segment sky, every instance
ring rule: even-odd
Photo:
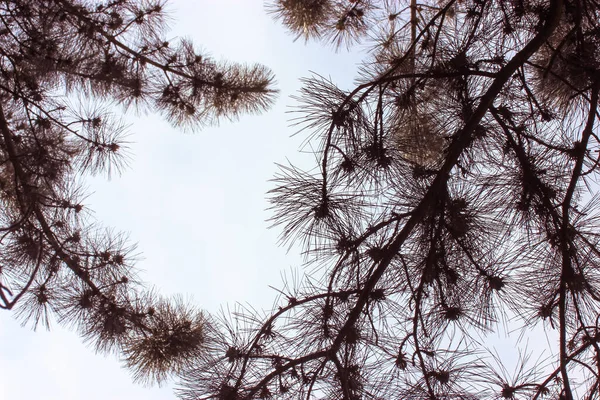
[[[85,203],[99,224],[127,233],[132,241],[138,244],[140,278],[165,295],[181,295],[208,312],[216,313],[238,302],[269,310],[278,294],[267,285],[280,286],[282,273],[303,264],[297,252],[277,245],[278,229],[269,229],[266,192],[275,185],[269,181],[277,170],[276,163],[307,160],[297,154],[303,136],[292,136],[296,129],[289,126],[291,98],[302,87],[299,78],[311,75],[310,71],[331,77],[343,87],[349,87],[355,74],[359,52],[335,52],[329,47],[297,41],[265,12],[263,0],[171,0],[168,7],[172,20],[169,38],[190,37],[198,47],[217,59],[267,65],[275,73],[280,94],[274,107],[261,115],[244,116],[238,121],[192,133],[180,132],[156,115],[128,116],[132,162],[120,177],[97,177],[86,180],[90,194]],[[42,398],[46,400],[134,400],[175,399],[172,383],[161,387],[146,387],[133,383],[129,372],[121,367],[115,355],[98,355],[74,333],[54,323],[48,333],[43,327],[34,332],[28,327],[22,327],[10,312],[0,312],[0,399],[23,400]]]

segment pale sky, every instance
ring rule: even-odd
[[[257,308],[270,308],[277,293],[267,285],[280,286],[282,272],[302,265],[296,250],[289,251],[277,245],[278,229],[268,229],[265,192],[274,185],[268,181],[276,171],[275,162],[302,160],[297,151],[303,136],[290,137],[296,129],[289,127],[287,110],[295,102],[288,96],[296,94],[301,85],[299,78],[309,76],[310,70],[328,77],[348,88],[355,74],[358,56],[344,51],[337,54],[328,47],[296,41],[265,13],[262,0],[171,0],[170,7],[173,22],[170,37],[183,36],[192,38],[196,45],[218,59],[267,65],[274,71],[281,93],[274,108],[259,116],[247,116],[236,122],[190,134],[181,133],[153,114],[131,119],[132,164],[122,175],[109,181],[99,178],[88,180],[89,191],[94,193],[85,201],[100,224],[128,233],[143,257],[138,264],[142,279],[166,295],[181,294],[191,298],[201,308],[213,313],[239,302],[251,304]],[[43,328],[34,333],[29,327],[22,328],[9,311],[0,313],[0,399],[21,400],[37,399],[54,400],[130,400],[175,399],[171,385],[147,388],[133,383],[129,372],[121,367],[115,356],[96,355],[77,335],[53,323],[50,333]]]

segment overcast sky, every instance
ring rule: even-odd
[[[328,76],[347,88],[355,74],[358,55],[345,52],[335,53],[329,48],[296,41],[265,13],[262,0],[171,0],[170,7],[173,23],[170,37],[189,37],[201,48],[218,59],[267,65],[275,72],[281,93],[274,108],[259,116],[247,116],[236,122],[190,134],[179,132],[153,114],[131,119],[132,164],[122,175],[111,180],[90,179],[88,185],[92,195],[85,201],[100,224],[128,233],[143,257],[137,266],[144,271],[140,277],[166,295],[181,294],[191,298],[201,308],[214,313],[238,302],[249,303],[258,308],[269,309],[277,294],[267,285],[280,286],[282,272],[301,265],[297,252],[277,246],[278,230],[268,230],[265,192],[273,186],[268,181],[276,171],[275,162],[299,159],[297,151],[303,137],[291,137],[295,129],[289,127],[287,110],[295,102],[288,97],[300,89],[299,78],[307,76],[313,71]],[[129,372],[121,367],[115,356],[96,355],[76,334],[54,324],[50,332],[40,329],[33,333],[29,327],[22,328],[9,312],[0,312],[0,399],[21,400],[37,399],[62,400],[174,399],[172,385],[148,388],[133,384]]]

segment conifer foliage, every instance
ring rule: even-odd
[[[183,374],[182,399],[254,399],[596,399],[600,397],[600,202],[597,185],[600,150],[598,103],[600,84],[600,5],[593,0],[271,0],[269,10],[297,37],[320,40],[339,48],[361,41],[371,47],[353,90],[345,91],[318,75],[307,79],[298,98],[297,122],[318,162],[311,168],[283,165],[270,195],[273,206],[273,223],[282,229],[282,241],[301,244],[311,272],[285,282],[278,306],[266,315],[243,309],[210,324],[211,347]],[[522,339],[517,366],[486,346],[485,333],[503,329]],[[531,357],[526,338],[537,347],[547,346],[544,358]]]
[[[202,353],[206,338],[203,314],[178,301],[164,299],[136,281],[134,249],[121,234],[99,228],[90,222],[78,183],[85,174],[118,172],[126,163],[124,129],[117,116],[97,104],[104,102],[160,112],[175,125],[192,128],[217,122],[221,118],[235,119],[241,113],[262,111],[271,104],[274,94],[272,74],[265,67],[218,63],[196,52],[191,42],[168,43],[164,38],[165,14],[163,0],[1,0],[0,8],[0,309],[14,309],[24,323],[48,325],[52,315],[61,323],[73,326],[100,351],[118,351],[139,379],[160,380],[177,371]]]

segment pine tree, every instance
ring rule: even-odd
[[[598,103],[600,84],[600,5],[594,0],[271,0],[270,11],[298,38],[321,40],[338,48],[365,41],[372,49],[361,67],[356,87],[347,92],[319,75],[305,79],[295,120],[307,137],[306,148],[315,152],[317,164],[305,170],[292,165],[282,166],[271,192],[274,225],[281,226],[284,243],[299,243],[310,267],[308,274],[285,281],[278,304],[267,316],[245,308],[208,324],[209,347],[183,375],[180,398],[232,400],[249,399],[596,399],[600,397],[600,241],[598,178],[600,150]],[[486,348],[485,334],[504,329],[519,338],[520,362],[510,371],[507,358]],[[545,359],[534,359],[526,339],[542,347],[548,337]]]
[[[205,315],[177,299],[170,300],[144,288],[136,279],[134,246],[128,244],[124,235],[101,228],[92,223],[82,201],[85,195],[79,183],[87,174],[119,172],[127,161],[125,133],[115,105],[140,111],[160,112],[175,125],[190,128],[216,123],[223,118],[234,119],[242,113],[262,111],[270,105],[275,93],[272,74],[266,67],[219,63],[196,52],[190,40],[171,44],[164,39],[165,25],[164,0],[4,0],[0,5],[0,309],[16,309],[16,314],[25,324],[49,326],[52,315],[61,323],[72,326],[99,351],[117,351],[140,380],[161,380],[171,373],[179,371],[192,359],[201,355],[206,346]]]

